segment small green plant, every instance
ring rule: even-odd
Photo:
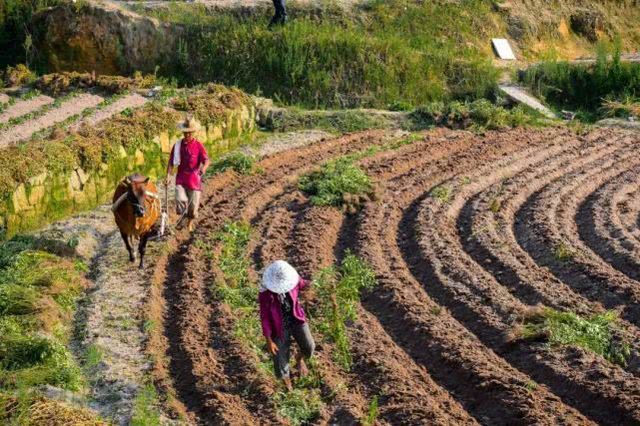
[[[131,426],[160,426],[160,413],[157,407],[158,403],[158,396],[155,388],[152,383],[148,383],[139,390],[134,402],[133,413],[130,423]]]
[[[563,262],[567,262],[573,259],[576,254],[574,249],[565,242],[560,242],[554,249],[554,258],[558,261]]]
[[[534,381],[532,380],[530,380],[526,382],[524,386],[529,392],[533,392],[534,391],[538,388],[538,384]]]
[[[292,425],[298,425],[307,424],[317,418],[323,405],[319,390],[314,388],[310,389],[303,389],[297,388],[289,392],[278,392],[274,397],[274,401],[278,409],[278,414],[289,420]]]
[[[501,202],[500,198],[496,197],[494,198],[493,198],[489,206],[490,211],[495,214],[497,214],[500,210],[502,206],[502,202]]]
[[[364,426],[375,426],[378,415],[379,408],[378,404],[379,396],[377,395],[372,398],[372,399],[369,405],[367,416],[361,421]]]
[[[373,190],[373,185],[368,175],[361,169],[355,165],[352,158],[344,157],[339,159],[325,163],[320,169],[301,177],[298,185],[300,190],[310,196],[311,203],[315,205],[320,205],[339,206],[346,202],[345,195],[356,196],[371,194]]]
[[[548,308],[535,311],[525,319],[525,323],[520,332],[520,336],[526,340],[544,339],[552,347],[556,346],[571,345],[578,346],[598,354],[610,361],[619,364],[624,365],[630,354],[630,345],[616,335],[618,328],[618,314],[614,311],[609,311],[587,317],[582,317],[572,312],[563,312]]]
[[[436,199],[443,204],[447,204],[450,200],[452,195],[452,191],[450,187],[446,186],[438,186],[433,188],[430,193],[431,197]]]
[[[234,152],[229,154],[214,162],[209,169],[207,174],[215,175],[216,174],[221,173],[227,170],[233,170],[240,174],[247,175],[252,174],[254,171],[256,161],[254,157],[240,152]]]
[[[333,359],[347,371],[351,368],[352,360],[347,332],[347,324],[355,320],[357,316],[356,308],[362,291],[376,286],[375,272],[364,261],[348,251],[338,268],[330,267],[321,270],[314,280],[314,284],[318,292],[319,300],[321,301],[318,314],[321,320],[319,326],[320,330],[331,339],[335,346],[333,354]]]
[[[104,354],[102,349],[97,345],[93,344],[88,346],[86,350],[85,359],[85,368],[89,370],[93,369],[97,366],[102,362]]]

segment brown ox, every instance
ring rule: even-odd
[[[135,262],[135,253],[132,247],[135,241],[139,239],[138,250],[140,257],[140,268],[144,268],[144,256],[148,239],[157,231],[153,228],[161,214],[161,206],[156,187],[148,178],[137,173],[122,180],[118,185],[114,193],[112,209],[116,223],[120,231],[122,238],[129,253],[130,262]]]

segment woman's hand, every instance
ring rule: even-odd
[[[267,341],[267,348],[270,353],[275,356],[276,356],[278,352],[278,348],[276,344],[272,339],[268,338]]]

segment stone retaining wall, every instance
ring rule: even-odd
[[[59,174],[48,172],[32,178],[25,184],[19,185],[11,195],[0,202],[0,239],[7,238],[19,232],[31,231],[51,222],[81,211],[92,209],[99,205],[110,201],[117,183],[124,177],[134,172],[145,174],[155,180],[164,176],[168,155],[172,145],[180,136],[176,133],[172,134],[165,132],[148,141],[141,148],[129,153],[122,147],[118,158],[108,163],[101,163],[97,169],[91,172],[78,168],[71,172]],[[220,155],[235,147],[237,137],[253,131],[255,126],[255,107],[243,106],[239,109],[230,111],[222,124],[208,126],[195,136],[206,145],[211,157]]]

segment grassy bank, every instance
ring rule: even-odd
[[[640,104],[640,63],[628,63],[621,60],[619,48],[609,49],[605,46],[601,46],[598,52],[598,56],[595,65],[583,64],[575,64],[564,61],[552,61],[544,62],[527,70],[522,77],[523,82],[527,84],[535,93],[555,108],[576,111],[580,119],[591,121],[607,116],[618,116],[625,117],[637,112]]]
[[[491,5],[486,1],[470,0],[453,4],[430,2],[418,3],[406,0],[370,1],[364,9],[350,13],[329,6],[309,12],[293,7],[293,19],[287,26],[271,31],[265,27],[272,12],[268,9],[245,15],[234,12],[208,12],[204,7],[174,3],[147,12],[163,21],[182,24],[187,29],[177,52],[175,75],[183,82],[217,81],[238,86],[251,93],[259,93],[284,102],[312,107],[355,107],[359,106],[388,107],[395,105],[415,106],[429,101],[448,99],[473,99],[492,95],[498,73],[491,64],[487,38],[495,27],[490,17]]]
[[[50,251],[54,247],[61,248],[60,243],[52,244],[48,241],[30,237],[18,237],[0,245],[0,420],[5,424],[62,424],[72,419],[83,420],[88,424],[99,424],[89,413],[61,405],[43,398],[37,391],[43,386],[48,385],[74,392],[83,392],[86,382],[79,364],[68,348],[72,328],[71,324],[76,300],[86,286],[85,274],[87,265],[74,258],[55,254]],[[67,245],[70,250],[75,242],[69,241]]]

